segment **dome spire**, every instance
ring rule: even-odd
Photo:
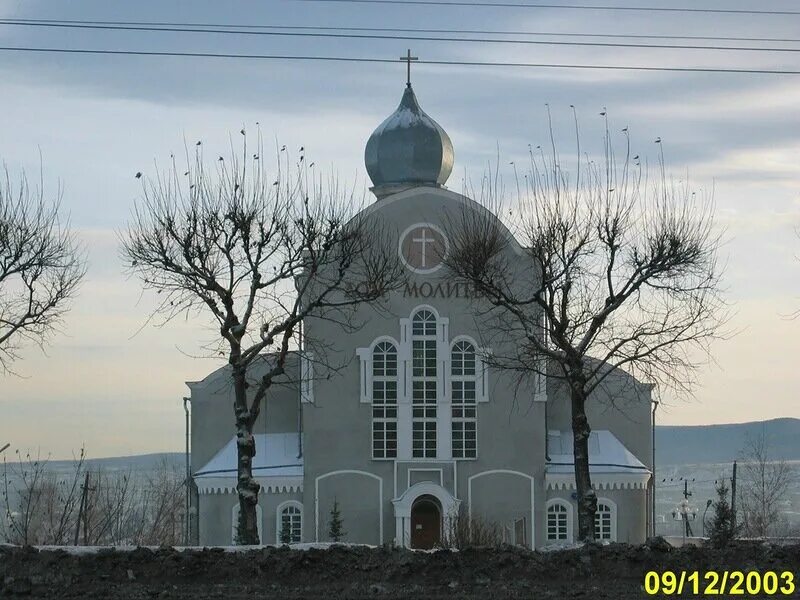
[[[365,164],[373,185],[371,189],[378,199],[412,187],[424,186],[442,187],[452,171],[454,156],[452,143],[446,132],[422,110],[410,82],[410,72],[411,62],[419,59],[409,49],[406,56],[399,58],[407,63],[407,83],[400,103],[396,110],[377,127],[367,142],[365,150]]]
[[[407,51],[407,55],[399,58],[401,61],[405,61],[407,64],[407,87],[411,87],[410,75],[411,69],[411,62],[419,60],[419,58],[411,55],[411,51],[409,48]]]

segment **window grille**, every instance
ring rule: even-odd
[[[563,503],[553,503],[547,509],[547,541],[563,541],[568,540],[568,520],[569,516],[568,509]]]
[[[431,311],[421,310],[415,314],[412,320],[412,456],[416,458],[435,458],[437,454],[437,446],[436,429],[438,392],[437,387],[437,356],[436,317]]]
[[[393,458],[397,456],[397,351],[394,345],[388,342],[378,343],[373,351],[372,370],[372,458]]]
[[[595,517],[595,540],[613,540],[612,519],[612,508],[607,504],[603,502],[598,502]]]
[[[278,530],[278,543],[297,543],[301,542],[302,532],[302,511],[300,507],[294,504],[290,504],[282,509],[280,515],[280,520]]]
[[[475,347],[470,343],[463,340],[454,344],[451,354],[451,399],[452,421],[452,458],[477,458],[477,418],[476,373],[476,358]]]

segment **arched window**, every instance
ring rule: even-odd
[[[278,507],[278,516],[276,530],[278,544],[288,544],[301,542],[302,534],[302,506],[297,502],[291,501]]]
[[[562,541],[569,541],[571,537],[571,517],[571,510],[568,504],[559,500],[549,502],[546,513],[547,522],[546,533],[546,537],[547,541],[557,542]]]
[[[595,540],[607,540],[614,541],[616,538],[616,517],[615,513],[616,507],[609,500],[599,499],[597,505],[597,509],[595,515]]]
[[[412,456],[416,458],[435,458],[437,454],[436,428],[437,424],[437,361],[436,316],[429,310],[422,309],[413,315],[412,322]]]
[[[239,503],[237,500],[232,509],[232,525],[231,540],[233,545],[238,545],[238,525],[240,509]],[[259,540],[262,544],[265,543],[263,538],[262,529],[262,509],[260,505],[256,505],[257,527]]]
[[[452,458],[477,458],[477,409],[476,386],[476,355],[474,345],[467,341],[458,341],[453,345],[451,353],[451,399],[452,421]]]
[[[391,342],[380,342],[374,348],[372,358],[372,438],[373,458],[383,459],[397,457],[397,349]]]

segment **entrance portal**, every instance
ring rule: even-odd
[[[415,500],[411,509],[411,547],[418,549],[430,549],[441,543],[442,529],[442,510],[439,502],[434,496],[424,495]]]

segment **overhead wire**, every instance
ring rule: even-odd
[[[122,50],[76,48],[36,47],[22,47],[2,46],[0,51],[9,52],[54,53],[100,55],[115,55],[173,57],[280,60],[374,63],[398,63],[397,59],[366,57],[325,56],[278,54],[262,54],[168,51]],[[785,75],[800,75],[800,70],[784,69],[758,69],[702,67],[674,67],[652,66],[539,63],[521,62],[446,60],[417,60],[417,64],[448,66],[499,67],[603,70],[613,70],[655,72],[710,73]]]
[[[29,23],[9,22],[0,18],[0,25],[48,27],[57,28],[71,28],[97,30],[161,32],[178,33],[202,33],[294,37],[309,37],[313,38],[389,40],[471,43],[481,43],[594,47],[634,48],[639,49],[701,50],[799,53],[800,48],[775,48],[744,46],[728,46],[632,43],[506,39],[488,38],[465,38],[399,35],[395,34],[339,33],[284,31],[263,31],[178,27],[131,25],[107,25],[83,23]]]
[[[492,2],[469,0],[291,0],[295,2],[340,3],[377,4],[414,5],[468,7],[519,8],[528,8],[574,10],[609,11],[650,12],[725,14],[782,16],[800,16],[800,11],[782,10],[736,9],[725,9],[686,7],[645,6],[593,5],[539,3],[533,2]]]
[[[165,27],[247,29],[280,30],[347,31],[369,31],[404,33],[433,33],[489,35],[514,35],[556,37],[579,37],[635,39],[661,39],[723,41],[771,42],[800,43],[800,38],[774,37],[711,36],[699,35],[637,34],[540,31],[433,28],[395,27],[322,26],[316,25],[272,25],[235,23],[231,24],[200,22],[148,21],[117,21],[62,19],[38,19],[2,18],[3,24],[40,24],[52,23],[102,25],[119,25]]]

